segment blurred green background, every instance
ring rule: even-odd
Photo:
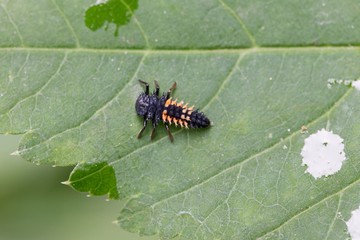
[[[143,240],[158,239],[157,237],[140,237],[136,234],[126,232],[116,225],[112,223],[117,217],[122,206],[123,202],[119,201],[106,201],[106,197],[86,197],[86,194],[77,192],[69,187],[62,184],[59,182],[67,180],[72,168],[68,168],[45,166],[37,166],[26,161],[17,156],[9,155],[16,150],[21,136],[9,136],[0,135],[0,240],[10,240],[23,239],[30,240],[34,239],[38,240],[77,239],[95,240],[102,239],[121,239],[132,240],[139,239]]]

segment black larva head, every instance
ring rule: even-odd
[[[149,96],[144,93],[141,93],[138,98],[136,102],[135,107],[137,114],[141,116],[145,116],[147,114],[150,103],[150,99]]]

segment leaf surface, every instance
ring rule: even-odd
[[[118,222],[125,229],[147,235],[158,234],[165,239],[176,237],[180,239],[323,239],[342,239],[347,237],[345,221],[360,203],[359,140],[360,92],[341,83],[327,88],[328,79],[358,79],[360,75],[360,30],[359,3],[353,0],[316,2],[312,1],[189,1],[139,1],[125,25],[119,27],[118,38],[113,35],[120,24],[109,23],[108,28],[99,23],[96,33],[85,27],[83,14],[93,1],[80,2],[48,0],[14,1],[1,0],[0,5],[0,133],[24,134],[18,153],[29,161],[42,164],[77,165],[67,183],[79,191],[85,191],[95,195],[108,194],[110,198],[127,199],[127,204],[121,211]],[[171,144],[162,125],[158,126],[155,141],[150,141],[149,128],[140,140],[135,138],[142,125],[142,120],[135,114],[134,103],[142,89],[137,79],[149,81],[158,80],[165,93],[175,80],[178,85],[174,97],[196,105],[210,118],[214,126],[202,132],[171,128],[176,141]],[[327,128],[343,137],[347,159],[339,172],[332,176],[315,180],[302,165],[300,153],[305,137],[322,128]],[[306,126],[310,133],[301,133],[301,126]]]

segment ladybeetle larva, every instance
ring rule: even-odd
[[[171,92],[176,88],[176,81],[172,86],[165,95],[165,93],[161,96],[159,96],[160,87],[157,81],[154,81],[155,85],[155,89],[153,94],[149,95],[149,84],[141,80],[138,81],[146,86],[145,92],[140,94],[136,102],[135,107],[137,114],[144,117],[143,127],[138,134],[139,139],[147,126],[147,121],[151,120],[153,128],[151,134],[151,139],[153,139],[155,135],[155,129],[161,120],[164,124],[169,137],[170,141],[173,142],[173,137],[169,129],[169,124],[171,125],[173,123],[177,126],[188,128],[205,128],[210,126],[210,120],[201,112],[198,109],[194,110],[194,106],[190,107],[182,101],[178,102],[170,97]]]

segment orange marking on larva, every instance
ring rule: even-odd
[[[167,120],[171,125],[172,121],[172,118],[169,116],[167,116]]]
[[[184,124],[187,129],[188,129],[188,124],[185,120],[184,123]]]
[[[184,102],[182,101],[178,103],[177,106],[180,107],[182,106]]]
[[[187,114],[190,115],[191,115],[193,111],[188,111]]]
[[[168,107],[171,103],[172,99],[171,101],[172,98],[169,98],[165,103],[165,107]]]
[[[183,121],[181,120],[179,120],[179,123],[182,128],[183,126]]]
[[[194,107],[194,105],[189,108],[187,109],[190,111],[192,111]]]
[[[190,116],[187,116],[186,119],[188,121],[190,121]]]
[[[188,107],[188,103],[186,103],[183,107],[183,108],[187,108]]]
[[[185,108],[183,108],[182,113],[186,114],[185,113],[187,112],[187,109]]]
[[[176,105],[176,101],[178,100],[173,100],[173,102],[172,100],[170,105]]]
[[[162,119],[165,123],[166,122],[167,116],[167,110],[164,110],[162,114]]]
[[[185,115],[183,113],[181,116],[181,119],[185,119]]]
[[[178,126],[178,119],[174,118],[173,121],[175,124],[175,126]]]

